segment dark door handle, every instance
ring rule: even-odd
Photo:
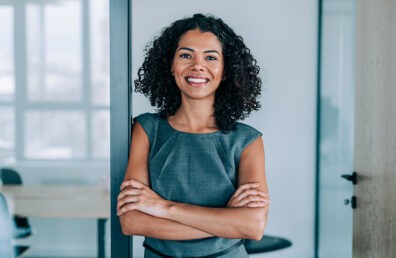
[[[349,199],[345,199],[344,202],[345,205],[351,204],[352,209],[356,209],[357,205],[357,198],[354,196],[353,195],[349,201]]]
[[[352,182],[355,186],[357,183],[357,174],[358,173],[354,172],[351,174],[345,174],[341,175],[341,177],[347,180]]]

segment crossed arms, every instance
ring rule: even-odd
[[[182,203],[174,202],[164,199],[149,188],[148,159],[150,143],[142,127],[137,122],[133,130],[130,156],[124,180],[120,188],[121,192],[118,197],[117,212],[119,216],[123,234],[129,235],[140,235],[169,240],[186,240],[204,238],[215,236],[226,238],[241,238],[258,240],[262,238],[267,220],[269,199],[267,186],[265,177],[264,150],[262,139],[258,138],[242,151],[238,172],[238,187],[225,208],[212,208]]]

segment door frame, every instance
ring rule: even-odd
[[[316,147],[315,174],[315,206],[314,210],[315,214],[314,229],[314,257],[317,258],[319,257],[319,223],[319,218],[320,186],[320,139],[321,135],[320,132],[321,128],[320,124],[321,118],[321,104],[320,100],[321,94],[321,61],[322,25],[322,10],[323,2],[322,0],[318,0],[318,14],[317,49],[317,76],[316,80],[317,90],[316,101],[317,99],[316,116]]]
[[[110,213],[111,223],[111,242],[110,246],[111,257],[123,258],[132,257],[133,249],[132,240],[132,236],[129,237],[122,234],[119,218],[116,214],[117,196],[119,192],[119,187],[123,179],[128,160],[130,146],[131,132],[131,118],[130,114],[131,100],[129,92],[129,86],[131,82],[131,27],[131,4],[129,0],[109,0],[110,18],[110,154],[110,159],[111,209]]]

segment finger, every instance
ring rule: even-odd
[[[254,196],[250,195],[246,197],[239,202],[239,205],[242,206],[246,205],[248,203],[252,202],[256,202],[265,201],[262,198],[264,197],[256,196]]]
[[[122,199],[118,201],[117,205],[117,209],[121,208],[123,206],[128,203],[132,203],[140,201],[140,196],[128,196],[124,198],[122,198]]]
[[[129,211],[136,210],[138,208],[138,204],[136,203],[132,203],[125,205],[118,210],[117,215],[119,216]]]
[[[247,204],[243,207],[257,208],[258,207],[264,207],[270,204],[267,202],[251,202]]]
[[[251,195],[247,196],[243,199],[238,201],[234,200],[230,201],[227,205],[227,207],[245,207],[247,203],[252,202],[265,202],[267,199],[267,197],[263,197],[258,195]]]
[[[240,190],[238,191],[243,191],[247,189],[249,189],[256,188],[260,186],[260,183],[258,182],[249,182],[251,183],[246,183],[239,186],[237,190],[237,191]]]
[[[126,195],[138,195],[143,194],[141,193],[145,190],[129,187],[131,188],[127,188],[120,192],[120,194],[125,196]]]
[[[125,197],[125,196],[132,195],[140,195],[142,194],[142,190],[141,189],[131,188],[129,189],[128,189],[121,191],[117,198],[119,200]]]
[[[233,195],[232,198],[234,198],[240,194],[247,189],[256,188],[261,184],[257,182],[253,183],[246,183],[239,186]]]
[[[124,180],[120,186],[120,190],[122,190],[127,187],[130,186],[130,180],[126,180],[125,182]]]
[[[249,195],[244,198],[243,199],[238,201],[234,199],[235,200],[230,200],[227,205],[227,207],[248,207],[247,205],[251,202],[261,202],[263,206],[270,203],[270,200],[268,195],[266,194],[262,195]]]
[[[140,189],[145,187],[145,185],[139,181],[135,179],[130,179],[128,180],[127,180],[123,182],[122,183],[120,187],[121,190],[128,186],[135,187],[133,188],[138,188]]]
[[[250,195],[259,196],[268,197],[265,195],[263,195],[263,192],[257,189],[249,189],[242,192],[242,193],[235,197],[237,198],[234,198],[238,201],[239,201],[246,197]]]
[[[259,195],[259,191],[256,189],[247,189],[242,192],[237,196],[235,198],[236,201],[239,201],[245,198],[250,195]]]

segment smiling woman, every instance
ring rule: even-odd
[[[136,117],[133,129],[131,151],[124,182],[121,184],[117,207],[123,233],[127,235],[145,235],[145,257],[204,257],[243,258],[248,257],[242,239],[261,239],[266,225],[268,210],[269,198],[265,174],[264,150],[261,132],[236,120],[245,118],[251,111],[259,108],[258,97],[262,86],[255,60],[239,36],[219,18],[197,14],[192,17],[177,21],[163,31],[162,35],[154,41],[139,72],[139,78],[135,81],[136,91],[143,92],[160,111],[156,114],[145,113]]]
[[[314,243],[315,150],[317,50],[317,35],[318,1],[304,0],[304,5],[291,0],[273,1],[254,0],[250,1],[218,1],[206,0],[187,2],[183,0],[163,1],[152,0],[140,1],[117,0],[111,2],[114,11],[112,17],[112,77],[112,107],[111,115],[112,123],[112,196],[116,199],[127,164],[128,146],[132,130],[127,128],[133,124],[126,117],[136,117],[147,112],[160,114],[163,105],[180,107],[179,91],[171,73],[171,66],[179,41],[171,52],[169,47],[174,36],[170,35],[162,42],[157,41],[167,29],[161,29],[182,17],[189,17],[198,12],[219,16],[242,37],[244,42],[251,50],[260,67],[260,76],[263,81],[263,94],[259,97],[262,107],[259,111],[251,113],[243,122],[252,126],[263,133],[266,155],[266,174],[270,189],[272,202],[265,235],[280,236],[291,240],[292,246],[280,252],[251,255],[253,257],[278,256],[284,258],[305,258],[314,256]],[[122,236],[119,220],[112,216],[112,250],[126,251],[133,253],[133,257],[142,258],[145,250],[142,246],[144,237],[133,235],[133,244],[127,241],[129,238]],[[152,53],[152,64],[158,61],[150,73],[141,72],[141,76],[153,78],[151,90],[159,97],[154,99],[153,107],[150,106],[150,94],[147,99],[143,94],[132,92],[136,85],[130,83],[138,79],[138,70],[142,67],[151,68],[150,63],[143,63],[149,52]],[[225,80],[216,93],[215,98],[223,85],[231,79],[237,65],[228,58],[227,49],[236,49],[222,46],[225,67]],[[177,130],[177,138],[192,132],[169,123],[170,114],[160,130]],[[216,128],[208,132],[214,139],[210,146],[217,146],[217,136],[221,134],[216,122]],[[165,153],[154,151],[152,158],[160,162]],[[163,170],[158,180],[164,179],[168,170]],[[230,156],[221,155],[224,161],[232,161]],[[224,102],[231,102],[228,97],[221,93]],[[222,44],[221,35],[212,32]],[[202,152],[196,152],[192,157],[203,156]],[[137,152],[142,146],[136,146],[131,152]],[[168,183],[172,185],[178,184],[173,180]],[[185,178],[189,179],[190,174],[185,174]],[[150,49],[155,45],[156,51]],[[240,90],[232,88],[236,93]],[[201,137],[198,132],[195,137]],[[116,206],[111,212],[116,212]],[[150,142],[151,147],[156,143]],[[122,257],[116,253],[115,257]]]

